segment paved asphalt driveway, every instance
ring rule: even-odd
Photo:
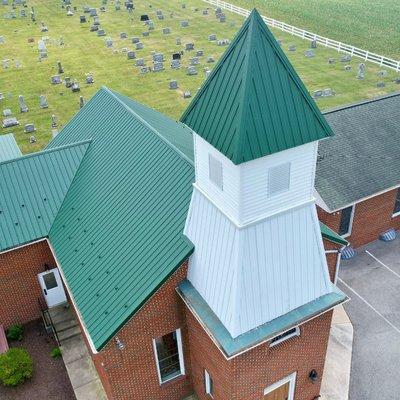
[[[354,337],[349,400],[400,400],[400,237],[389,243],[378,241],[357,250],[357,255],[353,259],[341,262],[338,285],[352,300],[344,306],[354,326]]]

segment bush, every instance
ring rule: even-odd
[[[51,353],[51,357],[56,359],[61,357],[62,353],[61,354],[61,349],[58,347],[56,347],[52,349]]]
[[[22,348],[11,348],[5,353],[0,355],[0,381],[6,386],[16,386],[22,383],[33,376],[33,362],[30,356],[26,350]]]
[[[7,330],[7,334],[6,335],[9,340],[17,340],[21,341],[23,337],[23,327],[20,325],[13,325]]]

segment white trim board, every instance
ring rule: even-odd
[[[270,393],[289,382],[289,395],[288,400],[293,400],[294,398],[295,387],[296,381],[296,377],[297,373],[295,372],[290,375],[271,385],[264,389],[264,396]]]

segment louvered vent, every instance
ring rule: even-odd
[[[269,169],[268,184],[268,196],[272,196],[289,190],[290,184],[290,163],[286,163],[271,168]]]
[[[221,190],[223,190],[223,172],[222,163],[210,154],[209,155],[209,175],[210,181],[214,184]]]

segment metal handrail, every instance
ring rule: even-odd
[[[51,330],[58,345],[59,346],[60,346],[60,342],[59,338],[49,311],[48,307],[43,305],[43,303],[40,298],[37,298],[40,311],[42,315],[42,318],[45,323],[46,327],[49,326]],[[48,321],[48,324],[45,322]]]

